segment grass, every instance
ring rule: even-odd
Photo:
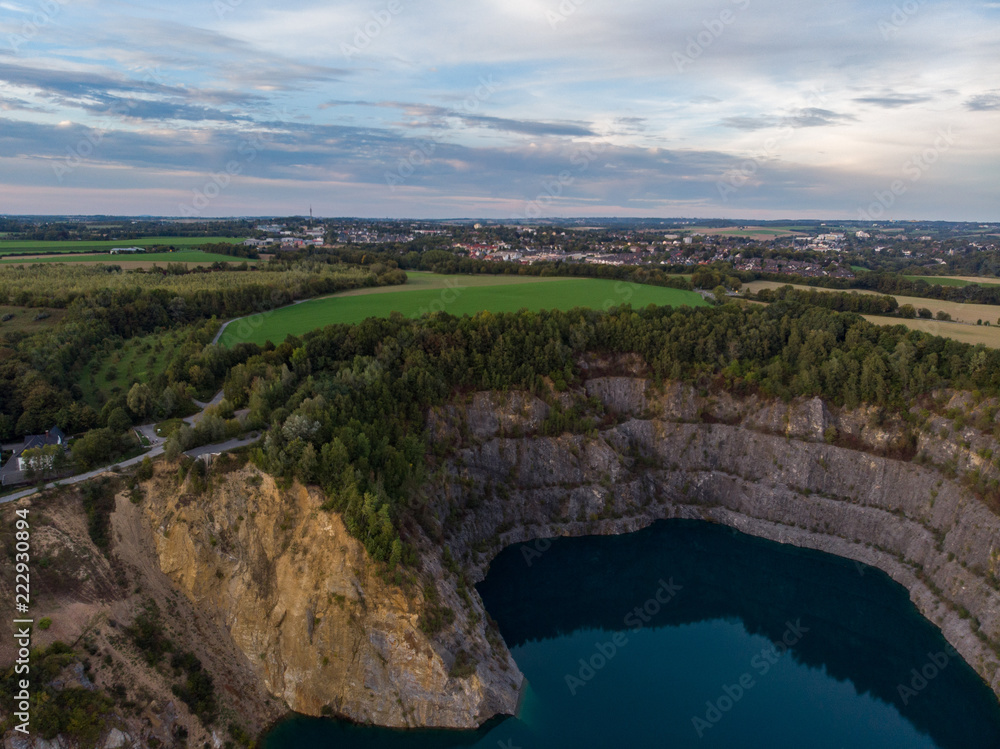
[[[9,332],[18,332],[30,335],[56,325],[61,322],[67,313],[65,309],[51,308],[22,307],[10,305],[0,305],[0,320],[8,314],[14,315],[11,319],[0,323],[0,335]],[[34,319],[41,314],[49,315],[40,320]]]
[[[127,393],[134,382],[147,382],[165,370],[178,350],[186,344],[194,326],[132,338],[120,343],[117,348],[98,352],[83,369],[78,383],[83,391],[85,401],[96,407],[102,403],[99,393],[112,394]]]
[[[571,280],[566,278],[559,278],[532,276],[483,274],[479,275],[444,275],[426,271],[416,271],[408,270],[407,275],[407,282],[404,287],[396,286],[356,289],[336,296],[350,296],[385,293],[397,293],[401,291],[436,289],[452,289],[456,284],[464,288],[472,288],[486,286],[502,286]]]
[[[114,247],[123,247],[136,246],[140,247],[161,246],[184,248],[199,246],[208,243],[241,243],[243,238],[225,237],[145,237],[137,239],[105,240],[90,241],[70,240],[49,241],[45,240],[0,240],[0,256],[18,253],[52,253],[97,252],[106,251]]]
[[[977,304],[967,304],[917,297],[894,295],[900,305],[911,304],[915,309],[926,308],[936,315],[937,311],[943,311],[949,314],[955,322],[976,324],[977,320],[989,321],[992,325],[996,324],[1000,318],[1000,306]],[[755,291],[764,288],[776,288],[786,285],[791,285],[795,288],[807,290],[832,291],[836,290],[801,285],[785,284],[769,281],[754,281],[743,285],[747,290]],[[864,290],[849,290],[861,294],[874,294],[878,292]]]
[[[199,250],[180,250],[172,252],[166,252],[123,254],[112,255],[106,252],[99,254],[65,254],[54,256],[32,256],[1,259],[0,264],[33,263],[99,263],[118,264],[123,266],[150,265],[157,263],[200,263],[207,264],[215,262],[234,263],[244,262],[244,258],[204,252]]]
[[[444,311],[454,315],[475,314],[482,311],[511,312],[521,309],[570,309],[576,307],[606,308],[628,303],[635,307],[650,305],[703,306],[707,303],[697,293],[675,289],[595,279],[494,276],[440,276],[414,273],[410,275],[413,282],[401,287],[355,291],[289,306],[270,313],[236,321],[227,327],[219,343],[228,347],[242,341],[250,341],[262,344],[269,340],[279,344],[289,335],[297,335],[335,323],[356,323],[373,316],[384,317],[395,311],[414,318],[433,311]]]
[[[1000,285],[1000,278],[979,277],[965,276],[933,276],[905,275],[904,278],[913,281],[924,280],[930,285],[953,286],[961,287],[973,284]]]
[[[155,431],[158,437],[167,438],[170,436],[184,425],[184,421],[179,418],[172,418],[156,424]]]
[[[951,322],[915,318],[911,319],[883,316],[865,315],[866,319],[881,325],[902,324],[912,329],[919,330],[962,342],[982,343],[988,346],[1000,348],[1000,306],[949,302],[917,297],[894,295],[900,305],[910,304],[917,309],[925,307],[935,314],[941,310],[953,316]],[[743,288],[749,291],[758,291],[765,288],[776,288],[786,285],[805,290],[830,291],[834,290],[808,286],[765,281],[755,281],[744,284]],[[851,290],[852,292],[862,294],[872,294],[877,292],[862,290]],[[991,326],[975,325],[980,318],[984,322],[989,322]]]
[[[908,328],[955,340],[963,343],[980,344],[993,348],[1000,348],[1000,327],[994,326],[982,326],[922,319],[905,319],[892,317],[869,315],[863,315],[867,320],[879,325],[904,325]]]

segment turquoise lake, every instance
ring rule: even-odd
[[[1000,706],[991,691],[912,605],[905,590],[880,571],[833,556],[758,539],[709,523],[673,520],[628,535],[552,540],[512,546],[499,554],[478,590],[528,681],[519,716],[492,721],[476,732],[398,731],[359,726],[340,721],[297,717],[283,721],[265,738],[265,748],[424,749],[432,747],[544,748],[641,747],[724,749],[1000,749]]]

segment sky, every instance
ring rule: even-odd
[[[525,220],[542,217],[619,216],[993,221],[1000,219],[1000,2],[977,0],[670,0],[474,0],[464,3],[436,0],[171,0],[0,0],[0,214],[95,214],[205,217],[302,214],[408,218],[474,217]]]

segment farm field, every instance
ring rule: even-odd
[[[146,237],[138,239],[83,241],[72,240],[60,241],[34,240],[0,240],[0,255],[21,254],[96,252],[107,251],[114,247],[126,247],[130,246],[145,247],[156,246],[193,247],[205,244],[226,242],[235,243],[241,242],[242,238],[226,237]]]
[[[924,280],[930,285],[953,286],[966,286],[971,284],[992,285],[1000,285],[1000,278],[979,277],[967,276],[932,276],[906,275],[905,278],[912,281]]]
[[[572,280],[568,278],[559,278],[532,276],[484,274],[478,275],[451,275],[439,274],[427,271],[419,271],[407,270],[407,283],[403,286],[388,286],[356,289],[339,294],[336,296],[353,296],[373,294],[393,293],[414,290],[453,289],[463,289],[487,286],[504,286]]]
[[[939,311],[943,311],[951,315],[955,322],[964,323],[975,325],[978,319],[989,323],[994,326],[1000,318],[1000,306],[977,304],[965,304],[911,296],[894,295],[900,305],[910,304],[916,308],[925,307],[935,314]],[[755,291],[766,288],[777,288],[787,285],[804,290],[835,291],[830,289],[768,281],[753,281],[743,285],[745,289]],[[866,294],[873,294],[878,293],[866,290],[849,290],[853,293]],[[902,318],[888,318],[896,321],[901,322]]]
[[[235,321],[226,328],[220,340],[221,345],[230,346],[243,341],[280,343],[289,335],[297,335],[335,323],[356,323],[373,316],[384,317],[396,311],[407,317],[417,317],[432,311],[445,311],[452,315],[474,314],[481,311],[512,312],[521,309],[569,309],[580,306],[600,309],[627,303],[639,308],[648,304],[702,306],[707,304],[700,295],[690,291],[596,279],[495,276],[444,276],[410,273],[412,282],[404,286],[355,291],[296,304],[271,313]]]
[[[1000,348],[1000,327],[994,326],[982,326],[922,319],[905,319],[893,317],[872,315],[862,315],[869,321],[878,325],[903,325],[910,329],[917,330],[931,334],[974,345],[981,344],[993,348]]]
[[[214,262],[237,263],[244,262],[244,258],[205,252],[198,250],[179,250],[172,252],[121,254],[112,255],[108,253],[66,254],[7,257],[0,260],[0,264],[59,263],[114,264],[130,269],[141,267],[148,268],[155,264],[178,263],[201,264],[210,264]]]

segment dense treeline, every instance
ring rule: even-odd
[[[814,277],[747,271],[735,271],[729,263],[720,262],[694,268],[687,266],[611,266],[571,262],[541,263],[526,265],[514,262],[492,262],[465,257],[446,250],[415,251],[400,253],[390,251],[374,252],[367,250],[342,249],[335,252],[345,261],[355,263],[397,262],[400,268],[451,274],[457,273],[556,276],[572,276],[616,279],[684,289],[696,288],[711,289],[721,285],[731,288],[739,288],[741,283],[757,280],[766,280],[838,290],[868,290],[884,295],[912,296],[955,302],[1000,305],[1000,278],[997,285],[944,286],[934,283],[934,278],[911,280],[893,272],[862,272],[854,278]],[[690,283],[678,273],[693,274]],[[714,274],[714,280],[705,274]]]
[[[866,267],[872,271],[924,276],[928,282],[933,284],[937,276],[960,275],[994,277],[1000,276],[1000,255],[995,251],[983,249],[970,249],[968,240],[949,240],[942,242],[938,251],[944,254],[952,248],[957,253],[953,255],[935,256],[935,261],[928,266],[926,257],[919,258],[902,256],[898,251],[906,248],[906,243],[894,244],[891,252],[854,251],[851,256],[852,263]],[[920,247],[921,251],[926,254],[928,247]]]
[[[182,275],[134,272],[108,272],[99,267],[64,264],[0,267],[0,301],[19,304],[29,301],[46,306],[65,306],[68,314],[60,325],[30,336],[12,331],[0,338],[0,440],[43,431],[56,424],[72,435],[95,427],[108,427],[111,414],[120,407],[129,420],[117,419],[117,426],[125,428],[152,413],[140,414],[128,408],[124,392],[108,402],[98,415],[84,402],[79,384],[83,369],[94,354],[107,348],[107,342],[192,325],[187,343],[163,355],[171,358],[165,372],[148,383],[161,416],[182,412],[193,394],[208,394],[221,383],[229,367],[255,350],[240,345],[229,350],[207,347],[219,325],[215,320],[262,312],[289,304],[294,300],[354,288],[405,282],[405,273],[387,266],[362,269],[339,264],[300,263],[258,272],[194,272]],[[105,435],[100,435],[102,446],[114,442]]]
[[[965,286],[944,286],[934,283],[934,278],[911,280],[897,274],[876,272],[868,273],[863,272],[853,279],[804,277],[791,275],[767,273],[741,272],[737,274],[745,282],[755,280],[767,280],[785,283],[807,285],[839,290],[856,289],[873,291],[881,294],[920,297],[952,302],[1000,305],[1000,282],[996,285],[984,284],[972,284]]]
[[[259,254],[256,248],[247,246],[241,243],[207,243],[196,247],[204,252],[250,259],[259,259]]]
[[[422,270],[445,274],[478,274],[558,277],[563,276],[619,280],[689,290],[693,287],[685,277],[670,273],[663,269],[647,266],[619,266],[565,262],[548,262],[525,265],[515,262],[494,262],[465,257],[446,250],[413,251],[401,254],[393,252],[374,252],[370,250],[341,249],[333,251],[333,255],[348,263],[365,264],[398,264],[399,268],[406,270]]]
[[[426,478],[427,456],[443,446],[429,444],[424,423],[428,408],[463,390],[524,388],[546,396],[549,381],[558,389],[579,382],[577,363],[584,352],[640,354],[655,380],[683,380],[736,392],[757,391],[780,397],[822,395],[833,402],[854,407],[863,401],[903,411],[917,395],[947,384],[995,393],[1000,389],[1000,351],[966,345],[903,328],[876,327],[855,314],[834,312],[784,300],[765,307],[729,305],[708,309],[619,308],[608,313],[579,309],[568,312],[489,314],[457,318],[440,313],[416,322],[396,317],[328,327],[254,356],[232,369],[225,386],[226,399],[236,407],[249,406],[251,423],[270,428],[254,459],[270,473],[321,485],[329,498],[327,506],[342,512],[348,528],[376,558],[395,565],[408,559],[402,530],[408,517],[420,517],[420,489]]]
[[[860,314],[885,315],[896,314],[900,308],[897,300],[891,296],[872,294],[861,294],[854,292],[842,292],[796,289],[790,286],[784,286],[776,289],[762,289],[753,297],[757,300],[768,303],[783,301],[806,304],[842,312],[852,312]]]
[[[0,265],[0,302],[17,306],[71,308],[75,302],[94,308],[113,309],[117,314],[133,303],[152,307],[158,315],[161,306],[172,316],[199,319],[215,315],[221,318],[284,305],[295,299],[359,287],[405,282],[405,274],[388,267],[362,269],[320,262],[303,261],[295,264],[270,263],[256,270],[193,268],[137,270],[124,271],[117,265],[88,265],[73,263]],[[175,299],[183,300],[175,303],[176,310],[169,307]],[[138,307],[127,311],[145,313]]]
[[[0,231],[11,233],[13,238],[27,240],[59,241],[66,240],[132,240],[147,237],[184,237],[221,236],[244,237],[253,231],[254,222],[243,220],[222,220],[191,223],[148,221],[134,221],[124,222],[109,216],[108,219],[95,224],[81,221],[58,221],[42,223],[6,219],[0,221]]]

